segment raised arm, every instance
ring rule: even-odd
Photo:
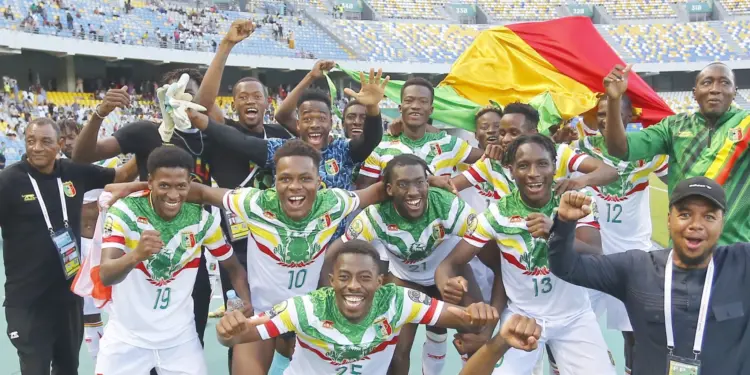
[[[621,113],[621,99],[623,94],[627,91],[628,81],[628,77],[633,66],[629,64],[627,66],[617,65],[612,70],[604,79],[604,85],[605,91],[608,97],[607,104],[607,115],[606,120],[607,125],[603,132],[608,150],[610,154],[620,159],[627,160],[628,152],[628,143],[625,131],[625,125],[622,120]]]
[[[436,270],[435,277],[435,283],[444,299],[449,302],[459,304],[468,290],[468,282],[462,275],[464,268],[480,251],[481,247],[475,246],[463,238],[458,244],[440,264]]]
[[[622,300],[625,296],[625,292],[628,281],[628,275],[633,269],[633,261],[634,251],[610,255],[596,255],[580,254],[576,250],[576,222],[590,213],[591,198],[582,193],[574,192],[566,192],[563,196],[552,228],[549,243],[549,263],[551,272],[561,279],[573,284],[601,291]]]
[[[287,129],[293,135],[298,136],[297,127],[297,119],[295,115],[297,103],[303,92],[313,84],[318,79],[323,77],[324,72],[329,71],[335,67],[335,62],[328,60],[320,60],[315,63],[313,68],[295,87],[280,104],[274,115],[276,121]]]
[[[106,137],[99,140],[98,137],[103,120],[116,108],[125,108],[130,106],[130,98],[127,92],[127,86],[120,89],[112,89],[107,92],[103,101],[95,109],[88,122],[83,128],[77,138],[74,148],[72,158],[73,161],[83,163],[92,163],[101,160],[117,156],[121,153],[120,146],[115,137]]]
[[[542,329],[536,322],[534,318],[526,317],[515,314],[504,322],[498,334],[481,347],[477,352],[472,355],[463,368],[459,375],[491,375],[495,369],[496,364],[501,360],[506,351],[512,347],[520,350],[529,351],[533,350],[537,348]]]
[[[388,199],[388,197],[384,183],[380,181],[364,189],[353,191],[358,196],[359,200],[359,208],[363,209],[370,205],[382,202]]]
[[[211,119],[220,124],[224,124],[224,115],[221,109],[215,103],[220,88],[223,72],[229,55],[234,46],[250,36],[254,30],[254,24],[249,20],[244,20],[238,19],[232,23],[229,30],[217,47],[216,53],[207,71],[196,95],[194,101],[206,108]]]
[[[378,69],[377,75],[372,67],[367,78],[364,73],[360,71],[360,81],[362,84],[359,92],[355,92],[349,88],[345,88],[344,93],[350,96],[365,106],[367,115],[364,126],[364,136],[350,142],[350,152],[352,159],[356,162],[363,162],[368,157],[381,141],[383,130],[379,104],[384,96],[384,92],[390,79],[389,75],[382,79],[382,69]]]
[[[138,171],[137,167],[136,158],[134,157],[127,162],[123,165],[115,169],[115,178],[114,182],[117,183],[126,182],[130,182],[134,180],[138,175]]]
[[[238,130],[230,126],[226,126],[216,122],[213,118],[194,110],[188,110],[188,116],[194,128],[201,130],[208,136],[209,142],[215,143],[217,148],[221,148],[220,152],[230,151],[238,158],[244,158],[258,165],[262,166],[266,164],[268,157],[268,143],[265,139],[244,134]]]

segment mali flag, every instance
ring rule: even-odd
[[[541,131],[561,120],[567,120],[595,107],[597,94],[603,92],[603,79],[616,64],[626,65],[601,36],[588,17],[568,17],[551,21],[514,24],[490,28],[480,33],[473,42],[454,63],[449,74],[436,89],[433,118],[451,125],[474,131],[473,116],[477,109],[493,101],[505,105],[517,101],[531,104],[539,110],[542,118]],[[673,113],[664,101],[636,74],[630,74],[628,93],[640,114],[640,120],[646,127]],[[400,103],[400,91],[403,81],[391,81],[385,95]],[[358,73],[342,69],[357,81]]]

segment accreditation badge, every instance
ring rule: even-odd
[[[700,367],[701,363],[700,360],[681,357],[669,354],[667,356],[667,375],[700,375]]]
[[[229,236],[230,242],[235,242],[242,239],[247,238],[250,230],[248,226],[242,218],[227,210],[221,209],[224,221],[229,229]]]
[[[65,277],[68,281],[73,278],[81,268],[81,262],[80,253],[75,237],[69,228],[65,228],[51,234],[51,237],[56,248],[59,256]]]

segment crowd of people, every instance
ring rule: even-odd
[[[269,90],[256,78],[241,78],[231,89],[236,118],[228,118],[216,100],[228,55],[255,30],[252,21],[235,21],[220,44],[205,75],[191,68],[167,72],[157,90],[159,120],[118,118],[113,134],[102,134],[103,123],[134,105],[127,88],[110,88],[80,127],[39,115],[24,127],[25,156],[0,173],[0,217],[6,275],[6,315],[9,337],[17,352],[23,374],[77,373],[78,353],[84,337],[98,374],[207,374],[203,347],[211,292],[207,263],[218,262],[227,311],[215,327],[219,343],[228,347],[228,365],[232,374],[407,374],[415,366],[428,375],[442,374],[449,342],[464,358],[462,374],[541,374],[545,351],[555,374],[615,374],[615,367],[596,318],[606,314],[609,327],[623,332],[626,368],[638,374],[742,374],[748,366],[750,301],[742,289],[750,284],[750,239],[748,193],[750,113],[731,106],[736,92],[734,72],[722,62],[711,63],[698,73],[694,90],[699,112],[673,115],[641,131],[625,133],[636,112],[627,94],[631,66],[615,66],[603,80],[604,90],[595,107],[581,117],[580,134],[565,125],[554,138],[538,132],[539,112],[526,102],[481,108],[474,117],[476,145],[429,125],[435,91],[430,81],[412,77],[401,86],[399,119],[384,129],[381,108],[388,77],[376,68],[362,74],[359,90],[343,89],[349,99],[342,110],[343,136],[332,136],[334,113],[330,93],[313,87],[335,63],[322,60],[288,93],[273,114],[277,123],[267,122]],[[652,244],[648,186],[652,173],[668,183],[670,248],[658,249]],[[410,364],[417,324],[428,326],[420,363]],[[123,154],[134,156],[126,163],[117,162]],[[459,332],[449,341],[447,328]],[[101,310],[109,315],[104,327]]]

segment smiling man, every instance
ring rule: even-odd
[[[740,374],[750,366],[750,338],[748,331],[750,316],[750,299],[746,291],[750,284],[750,244],[717,245],[724,226],[727,205],[726,194],[716,181],[703,177],[693,177],[680,182],[674,187],[669,203],[668,228],[674,245],[672,249],[649,251],[637,249],[611,255],[582,255],[573,250],[574,239],[571,234],[576,221],[591,211],[591,198],[579,193],[567,193],[563,196],[552,229],[549,245],[550,270],[560,278],[574,284],[608,293],[625,303],[632,324],[637,349],[634,354],[633,374],[645,375],[684,374]]]
[[[750,190],[747,185],[750,174],[750,161],[747,150],[750,139],[750,112],[732,106],[736,93],[735,76],[733,71],[723,63],[717,62],[708,65],[697,74],[693,95],[699,106],[699,111],[695,113],[682,113],[667,117],[660,122],[641,131],[626,133],[621,117],[621,98],[628,88],[628,78],[633,66],[616,66],[604,80],[606,94],[611,99],[607,103],[607,126],[604,132],[607,148],[612,155],[627,161],[648,160],[658,155],[664,154],[669,156],[668,186],[670,194],[679,182],[690,177],[703,176],[716,180],[726,190],[728,206],[725,217],[726,224],[719,240],[720,245],[738,242],[750,242],[750,205],[746,204],[750,197]]]
[[[102,234],[102,259],[100,269],[101,284],[112,287],[110,318],[104,332],[96,366],[96,374],[144,374],[155,368],[158,372],[207,374],[203,351],[196,330],[191,296],[198,271],[203,245],[217,258],[228,273],[239,296],[249,304],[250,297],[246,273],[223,237],[218,219],[198,205],[185,203],[190,187],[190,173],[194,162],[187,152],[175,147],[163,146],[151,152],[148,161],[149,178],[147,190],[119,200],[108,210]]]
[[[476,229],[466,234],[458,245],[439,266],[434,278],[444,298],[452,300],[462,298],[466,290],[466,280],[460,276],[462,268],[490,241],[496,241],[502,254],[501,273],[494,276],[503,281],[509,303],[504,316],[514,313],[521,313],[544,323],[545,328],[539,341],[539,348],[530,352],[509,350],[492,374],[499,375],[530,375],[541,354],[543,344],[548,343],[563,372],[573,374],[615,374],[614,367],[609,359],[606,346],[594,314],[591,309],[587,291],[559,279],[549,273],[547,254],[547,241],[554,211],[560,199],[553,194],[553,177],[555,173],[555,146],[550,138],[539,134],[520,136],[509,145],[504,160],[518,188],[504,197],[477,218]],[[577,243],[579,252],[601,253],[598,226],[593,215],[581,219],[572,231],[582,241]]]
[[[616,180],[617,176],[616,170],[604,164],[600,161],[582,154],[576,153],[574,149],[565,144],[556,145],[555,190],[558,194],[568,190],[578,190],[588,186],[606,185]],[[486,145],[498,145],[504,152],[514,140],[523,135],[538,134],[539,112],[530,105],[516,102],[508,105],[503,109],[502,116],[498,123],[496,119],[487,125],[497,129],[489,129],[486,139]],[[460,191],[469,187],[489,183],[495,188],[491,198],[495,200],[507,195],[515,188],[514,183],[508,171],[507,166],[503,166],[501,161],[496,160],[485,157],[474,164],[460,175],[453,178],[454,185]],[[580,176],[572,177],[579,172]]]
[[[367,374],[372,375],[386,375],[397,343],[405,327],[411,323],[446,328],[457,328],[475,330],[484,326],[494,326],[499,318],[497,310],[483,303],[473,304],[466,308],[451,305],[414,290],[391,284],[383,285],[383,277],[379,271],[379,255],[372,245],[363,241],[355,240],[343,245],[333,259],[333,272],[329,275],[331,287],[323,288],[302,296],[293,297],[260,314],[257,318],[270,320],[257,327],[240,314],[233,312],[224,317],[217,325],[217,335],[221,343],[228,346],[271,339],[287,332],[296,332],[300,348],[296,352],[285,375]]]
[[[434,280],[435,269],[451,250],[453,246],[439,246],[452,238],[463,237],[476,217],[475,213],[463,200],[445,190],[428,187],[428,167],[424,160],[410,154],[401,154],[389,161],[384,171],[384,181],[390,201],[370,206],[360,213],[352,222],[341,240],[345,242],[358,239],[373,243],[381,252],[381,260],[389,261],[388,282],[419,291],[435,298],[441,297]],[[391,373],[395,375],[408,373],[410,365],[410,355],[417,326],[410,325],[403,327],[391,366]],[[435,327],[427,327],[427,340],[422,352],[427,352],[433,358],[445,357],[446,345],[429,345],[433,343],[446,343],[448,331]],[[424,374],[440,374],[444,361],[431,361],[423,357]]]

